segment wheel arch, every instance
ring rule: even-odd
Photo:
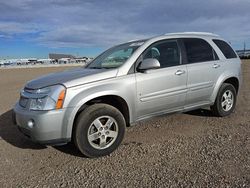
[[[223,83],[228,83],[233,85],[236,91],[236,94],[238,94],[239,86],[239,80],[235,77],[229,77],[231,78],[227,78],[226,81],[225,79]]]
[[[217,84],[216,82],[215,88],[211,97],[211,101],[214,102],[217,96],[218,92],[220,88],[223,83],[227,83],[231,84],[235,87],[236,91],[236,93],[237,95],[240,87],[240,85],[239,78],[233,75],[229,75],[227,76],[223,76],[223,78],[218,79]]]
[[[75,123],[79,114],[85,110],[88,106],[99,103],[107,104],[112,106],[119,110],[122,114],[123,115],[126,122],[126,126],[130,126],[130,118],[131,120],[130,113],[130,109],[128,104],[124,98],[118,95],[112,94],[106,94],[108,95],[103,95],[95,97],[92,98],[87,100],[76,109],[76,111],[73,116],[72,123],[70,123],[70,127],[68,129],[68,135],[70,135],[72,139],[73,133],[75,127]]]

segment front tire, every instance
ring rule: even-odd
[[[218,92],[215,102],[213,106],[211,106],[211,109],[214,115],[221,117],[227,116],[231,114],[234,111],[236,103],[236,99],[237,97],[235,88],[232,84],[224,83],[223,83]]]
[[[104,104],[95,104],[90,106],[82,112],[79,115],[76,122],[76,126],[74,132],[74,138],[75,144],[80,151],[86,156],[91,158],[96,157],[104,156],[109,154],[113,152],[119,146],[123,139],[125,132],[125,124],[126,126],[125,120],[123,116],[119,110],[110,105]]]

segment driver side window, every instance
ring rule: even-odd
[[[160,63],[161,67],[162,68],[180,65],[180,51],[177,42],[172,40],[170,41],[164,41],[158,42],[152,45],[145,51],[143,55],[143,59],[153,58],[157,59]]]

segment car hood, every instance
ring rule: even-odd
[[[106,79],[115,77],[117,74],[117,70],[115,69],[110,70],[106,69],[95,69],[75,68],[77,69],[73,69],[61,72],[49,74],[35,79],[28,82],[25,87],[28,88],[33,89],[37,89],[49,86],[58,84],[62,84],[66,86],[68,89],[68,87],[72,87],[78,85],[86,84],[87,83]]]

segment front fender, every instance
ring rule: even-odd
[[[129,76],[122,78],[118,79],[118,78],[107,81],[97,82],[99,83],[93,83],[86,85],[74,87],[67,90],[67,95],[68,95],[65,100],[65,107],[66,105],[68,110],[67,117],[67,125],[66,130],[67,138],[71,137],[74,120],[80,108],[89,101],[98,97],[101,97],[109,95],[119,96],[120,97],[126,101],[129,110],[130,122],[134,120],[135,118],[135,102],[134,102],[136,97],[135,80],[133,76]]]

